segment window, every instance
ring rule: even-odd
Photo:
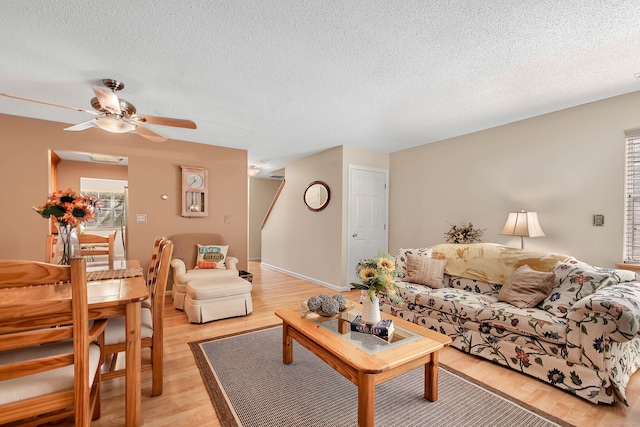
[[[81,193],[100,199],[99,207],[96,211],[96,215],[95,219],[86,223],[86,226],[92,228],[119,228],[124,225],[125,217],[125,189],[128,181],[103,179],[81,178]]]
[[[626,139],[625,162],[625,220],[624,241],[625,247],[624,254],[625,262],[640,262],[640,129],[636,129],[625,132]]]

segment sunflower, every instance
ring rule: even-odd
[[[99,200],[90,197],[86,197],[78,194],[70,189],[65,190],[59,190],[51,194],[44,205],[33,209],[45,218],[55,217],[60,224],[66,224],[75,227],[95,217],[94,209]]]
[[[390,259],[386,258],[380,258],[377,263],[377,267],[381,270],[386,271],[392,271],[394,268],[394,264]]]
[[[385,293],[393,300],[401,303],[402,299],[398,296],[396,291],[397,287],[393,279],[397,274],[395,268],[394,261],[390,255],[382,254],[377,257],[366,260],[360,261],[356,267],[356,271],[359,278],[363,281],[360,283],[350,283],[354,288],[364,290],[373,301],[374,296],[380,293]]]
[[[63,205],[63,206],[67,203],[72,203],[79,197],[74,191],[69,188],[69,189],[63,191],[59,190],[51,194],[47,203],[50,206]]]
[[[378,274],[374,268],[367,267],[362,269],[359,274],[361,279],[365,281],[370,282],[377,279],[378,278]]]

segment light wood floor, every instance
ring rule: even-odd
[[[273,311],[279,307],[296,305],[311,295],[334,292],[318,285],[261,267],[258,262],[250,262],[249,269],[254,276],[253,285],[253,295],[254,312],[246,317],[223,320],[200,325],[189,324],[183,312],[175,310],[167,299],[165,323],[165,369],[164,392],[161,396],[150,398],[151,372],[142,372],[142,418],[145,426],[220,426],[194,361],[188,342],[237,332],[278,323]],[[446,348],[441,352],[440,361],[470,376],[507,393],[531,405],[577,426],[640,426],[640,373],[635,374],[627,390],[631,406],[615,405],[594,405],[535,379],[475,357],[467,355],[453,348]],[[120,378],[103,383],[102,416],[98,421],[92,422],[92,426],[124,426],[124,380]],[[358,291],[352,291],[346,296],[356,302],[359,295]]]

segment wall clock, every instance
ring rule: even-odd
[[[208,170],[204,168],[181,166],[182,172],[182,203],[181,216],[186,217],[206,217],[208,214]]]

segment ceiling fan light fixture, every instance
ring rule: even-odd
[[[257,166],[253,165],[250,165],[247,172],[248,176],[253,177],[255,177],[260,171],[260,170]]]
[[[92,123],[104,130],[113,133],[125,133],[133,131],[136,127],[132,124],[119,119],[114,117],[99,117],[92,120]]]

